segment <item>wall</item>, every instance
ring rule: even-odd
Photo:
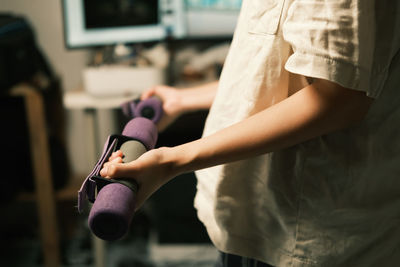
[[[35,29],[38,44],[48,59],[54,70],[61,78],[64,91],[73,90],[80,87],[81,83],[81,74],[91,53],[88,49],[69,50],[65,48],[64,41],[62,7],[62,0],[0,0],[0,12],[9,12],[26,17]],[[87,154],[87,144],[93,141],[88,135],[88,124],[85,120],[82,111],[77,110],[67,111],[67,124],[68,150],[72,167],[72,172],[85,175],[93,164],[88,158]],[[99,125],[100,131],[99,142],[105,142],[103,137],[112,132],[115,127],[112,122],[112,116],[103,110],[100,114],[99,119],[101,125]],[[206,59],[211,57],[211,63],[216,64],[221,55],[226,54],[227,49],[223,47],[223,52],[219,49],[211,53],[206,53],[208,56],[201,55]],[[176,47],[175,51],[183,51],[182,54],[186,51],[193,51],[188,54],[195,56],[196,52],[192,49],[185,50],[186,44],[181,47]],[[204,42],[200,47],[207,47],[215,45],[215,43]],[[175,81],[175,85],[183,87],[189,85]],[[194,61],[198,63],[205,60],[199,60],[199,57],[194,57]],[[211,79],[215,80],[215,74],[213,70]],[[96,145],[101,148],[103,143]]]
[[[46,56],[56,72],[61,76],[63,84],[64,90],[71,90],[77,87],[81,81],[81,71],[86,63],[88,55],[88,51],[82,50],[67,50],[64,45],[61,0],[1,0],[0,7],[0,12],[10,12],[19,15],[25,16],[33,26],[35,30],[38,44]]]
[[[26,17],[35,29],[38,44],[56,73],[61,77],[64,91],[76,89],[81,85],[81,72],[85,65],[89,56],[89,51],[85,50],[66,50],[64,43],[62,13],[62,0],[0,0],[0,13],[8,12]],[[86,172],[88,167],[82,150],[84,146],[85,125],[80,111],[67,111],[67,122],[68,149],[73,172],[78,173]]]

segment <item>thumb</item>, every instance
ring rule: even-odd
[[[135,175],[135,170],[134,166],[131,166],[134,164],[116,163],[112,163],[110,164],[104,165],[103,169],[100,171],[100,175],[104,177],[113,178],[133,178]]]

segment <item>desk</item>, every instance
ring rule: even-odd
[[[125,102],[139,97],[139,94],[134,94],[126,96],[102,97],[96,97],[89,94],[83,90],[77,90],[73,91],[69,91],[65,93],[63,98],[64,106],[68,109],[108,109],[119,108],[120,105]]]

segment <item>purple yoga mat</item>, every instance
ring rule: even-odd
[[[162,102],[159,97],[155,96],[141,101],[134,100],[123,103],[121,106],[123,113],[129,118],[144,117],[150,119],[153,123],[157,123],[161,118],[163,114]]]
[[[126,125],[123,130],[122,135],[130,137],[141,142],[149,150],[155,147],[158,135],[157,128],[154,123],[150,120],[142,117],[136,117],[138,118],[131,119]]]
[[[96,236],[104,240],[111,241],[117,240],[124,236],[129,228],[135,210],[136,192],[133,192],[128,186],[118,183],[112,183],[103,187],[98,194],[95,202],[92,207],[88,220],[88,223],[91,230]]]
[[[100,238],[109,241],[116,240],[122,238],[128,230],[134,213],[136,201],[135,197],[137,193],[132,189],[137,187],[136,181],[129,179],[112,179],[113,183],[104,186],[98,193],[89,215],[88,222],[90,228],[93,233]],[[155,124],[149,119],[139,117],[133,119],[128,122],[123,131],[123,136],[128,137],[128,141],[133,139],[138,141],[144,145],[147,150],[153,149],[156,143],[158,134]],[[99,176],[100,167],[94,175]]]

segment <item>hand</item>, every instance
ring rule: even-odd
[[[138,159],[128,163],[123,163],[123,155],[121,151],[117,151],[112,154],[108,162],[106,162],[100,172],[101,177],[112,178],[119,179],[117,178],[133,179],[138,183],[139,187],[137,198],[136,210],[140,208],[147,199],[158,189],[164,184],[176,175],[170,171],[172,170],[169,163],[165,161],[164,152],[167,148],[161,148],[157,149],[153,149],[147,152],[140,157]]]
[[[152,96],[156,95],[161,98],[163,104],[163,108],[164,114],[160,121],[157,124],[158,130],[161,131],[165,130],[168,126],[180,116],[183,112],[181,104],[181,95],[180,90],[176,89],[176,88],[163,85],[158,85],[146,91],[142,94],[141,99],[144,100]]]

